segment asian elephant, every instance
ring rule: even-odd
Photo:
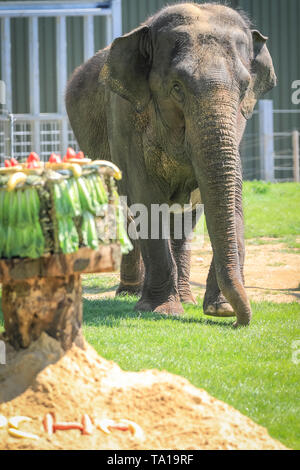
[[[110,160],[119,166],[123,174],[119,187],[120,194],[127,196],[129,205],[139,203],[149,208],[149,221],[151,225],[151,204],[188,203],[193,192],[198,189],[204,208],[208,231],[213,251],[213,257],[207,280],[204,308],[205,313],[218,316],[237,316],[236,326],[250,324],[251,308],[245,291],[243,274],[244,254],[242,195],[242,175],[239,147],[246,124],[246,120],[250,118],[257,100],[277,84],[271,57],[266,45],[267,38],[256,30],[251,30],[250,22],[245,15],[223,5],[184,3],[168,6],[157,13],[132,32],[116,39],[111,44],[75,70],[67,86],[66,105],[70,122],[80,147],[90,158]],[[134,241],[134,250],[122,259],[121,280],[118,292],[142,293],[135,309],[139,311],[152,311],[171,315],[183,313],[182,301],[194,301],[189,285],[190,253],[186,248],[186,239],[176,240],[171,236],[170,241],[162,238]]]

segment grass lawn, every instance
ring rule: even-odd
[[[123,299],[84,299],[84,333],[87,340],[102,356],[118,363],[123,369],[136,371],[147,368],[164,369],[187,378],[195,385],[206,390],[214,396],[230,404],[268,429],[270,434],[290,448],[300,449],[300,411],[299,407],[300,389],[300,364],[293,363],[293,342],[300,339],[300,305],[296,302],[288,304],[277,304],[269,302],[252,303],[253,319],[250,328],[236,330],[232,328],[233,319],[210,319],[202,314],[202,299],[198,299],[199,306],[186,306],[184,316],[170,319],[150,313],[138,314],[133,310],[136,299],[128,297]],[[259,182],[244,183],[246,230],[246,239],[256,238],[256,243],[266,243],[265,238],[274,237],[285,242],[288,249],[300,252],[300,185],[292,184],[271,185]],[[83,277],[84,293],[88,296],[115,288],[116,276],[104,276],[88,275]],[[0,330],[4,324],[0,311]]]
[[[296,183],[286,183],[274,184],[257,181],[253,182],[245,182],[243,190],[244,209],[245,219],[245,239],[258,239],[256,243],[266,243],[266,240],[259,240],[260,237],[277,238],[286,243],[291,248],[296,248],[300,251],[300,185]]]

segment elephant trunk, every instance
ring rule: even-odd
[[[189,151],[192,156],[192,161],[204,205],[207,226],[213,250],[217,280],[220,289],[232,306],[237,316],[237,325],[248,325],[251,318],[251,308],[243,284],[239,262],[237,240],[235,206],[238,160],[239,156],[236,133],[236,124],[238,104],[231,97],[226,100],[226,93],[219,94],[219,100],[214,92],[214,96],[209,99],[209,93],[205,99],[205,104],[194,102],[193,107],[194,111],[190,121],[186,122],[186,137],[190,147]]]

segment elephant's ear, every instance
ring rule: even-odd
[[[150,36],[149,27],[143,26],[130,33],[114,40],[111,46],[106,63],[100,73],[100,81],[106,81],[112,91],[116,93],[132,103],[138,112],[143,111],[150,99],[150,91],[148,81],[148,77],[150,70],[150,59],[151,55]]]
[[[241,105],[241,111],[245,118],[249,119],[252,115],[257,100],[269,91],[276,86],[277,79],[275,73],[271,56],[266,45],[267,37],[263,36],[259,31],[253,29],[252,33],[254,57],[251,66],[251,81]]]

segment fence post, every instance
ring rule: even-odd
[[[121,0],[112,0],[112,40],[116,38],[117,37],[122,36],[122,5]]]
[[[83,17],[84,32],[83,36],[84,46],[84,61],[86,61],[93,56],[95,51],[94,50],[94,17],[89,15]]]
[[[29,18],[29,66],[30,74],[29,72],[30,92],[30,110],[34,117],[38,118],[40,111],[40,97],[39,74],[39,40],[38,21],[38,17],[34,16]],[[39,154],[40,152],[40,122],[37,118],[32,123],[33,138],[32,139],[33,150]]]
[[[294,178],[294,182],[295,182],[299,183],[300,179],[299,172],[299,131],[295,130],[292,134],[293,146],[293,160]]]
[[[1,103],[6,105],[6,109],[11,113],[13,112],[12,107],[12,78],[11,55],[11,39],[10,18],[0,18],[0,49],[2,65],[2,79],[5,85],[5,103]]]
[[[260,146],[260,158],[261,174],[261,178],[266,181],[274,181],[274,137],[273,108],[273,100],[259,100],[259,124]]]
[[[61,121],[61,151],[62,155],[66,152],[68,145],[68,122],[65,109],[64,100],[65,87],[67,82],[67,33],[66,16],[56,16],[56,65],[57,87],[57,109],[58,113],[62,116]]]

